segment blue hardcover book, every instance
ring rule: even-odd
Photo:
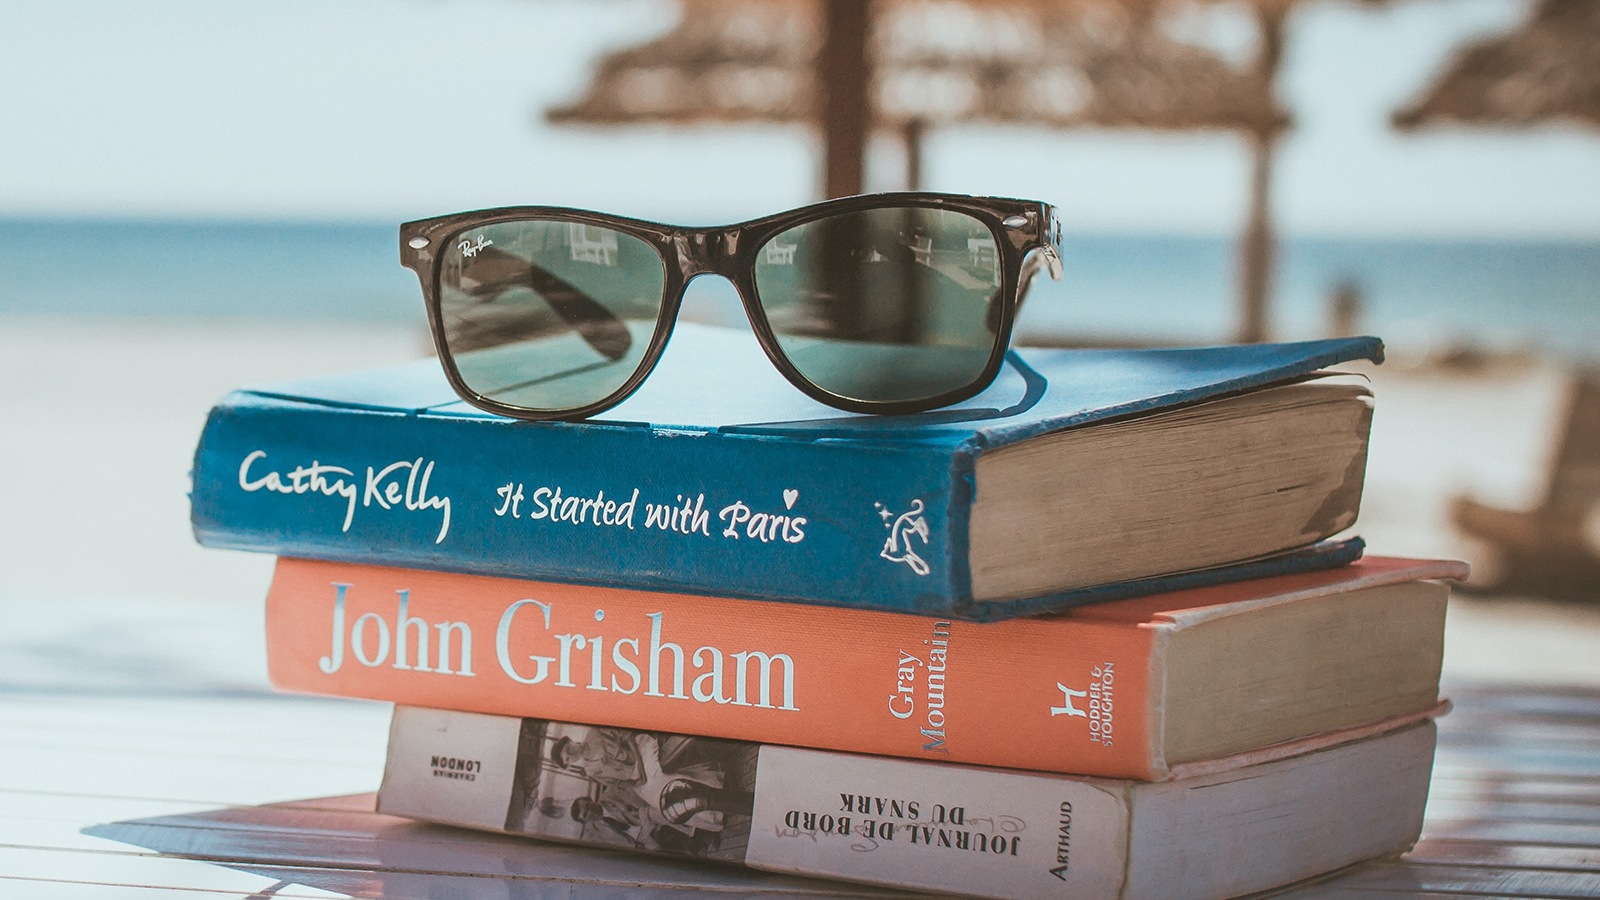
[[[1309,377],[1340,361],[1382,359],[1376,338],[1179,350],[1017,350],[989,390],[958,406],[902,417],[845,414],[810,400],[780,378],[747,332],[683,324],[651,377],[633,397],[599,417],[581,422],[518,422],[477,411],[455,398],[435,361],[238,391],[214,407],[201,438],[193,472],[192,517],[197,538],[205,545],[325,559],[992,620],[1164,590],[1342,564],[1360,556],[1360,540],[1327,541],[1355,521],[1364,473],[1371,394],[1348,380]]]

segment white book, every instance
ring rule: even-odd
[[[1119,900],[1228,898],[1281,886],[1410,848],[1420,833],[1437,736],[1431,720],[1287,758],[1159,783],[1022,772],[845,754],[698,737],[411,707],[396,707],[378,811],[446,824],[560,841],[725,861],[764,870],[1013,900]]]

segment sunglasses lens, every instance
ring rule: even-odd
[[[521,220],[471,228],[452,237],[440,256],[438,291],[445,346],[463,381],[475,393],[513,407],[548,412],[581,408],[612,396],[640,367],[660,316],[665,284],[664,264],[653,245],[627,234],[581,223],[550,220]]]
[[[851,212],[809,222],[775,236],[756,251],[755,282],[762,309],[783,353],[803,376],[829,393],[860,401],[899,402],[923,400],[969,386],[980,378],[997,345],[1002,272],[995,236],[982,221],[960,212],[910,207]]]

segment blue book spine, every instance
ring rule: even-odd
[[[213,410],[196,453],[191,512],[197,538],[205,545],[306,557],[685,592],[957,615],[971,607],[965,540],[973,458],[960,442],[807,439],[611,424],[521,423],[333,406],[239,391]]]

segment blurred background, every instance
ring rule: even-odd
[[[61,0],[0,4],[0,430],[0,685],[75,678],[97,666],[207,667],[208,677],[258,684],[260,649],[250,644],[176,658],[138,656],[162,623],[236,620],[248,634],[272,567],[270,557],[198,549],[187,528],[188,466],[207,408],[232,387],[403,361],[428,353],[418,285],[397,263],[396,226],[403,220],[504,204],[566,204],[684,224],[728,223],[859,190],[919,189],[1046,199],[1062,210],[1066,278],[1036,286],[1020,325],[1022,342],[1058,346],[1183,345],[1373,333],[1387,340],[1390,361],[1369,371],[1378,400],[1361,532],[1378,554],[1464,556],[1476,564],[1474,589],[1453,603],[1446,673],[1455,678],[1600,686],[1600,382],[1590,371],[1600,352],[1600,4],[1582,0],[396,0],[117,3]],[[731,287],[704,279],[692,286],[685,315],[708,321],[742,322]],[[99,648],[63,661],[61,647]]]

